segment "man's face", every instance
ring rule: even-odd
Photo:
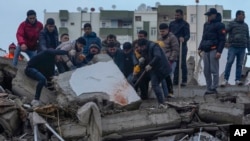
[[[108,43],[113,42],[115,42],[115,39],[113,38],[108,38],[107,41]]]
[[[183,15],[182,15],[179,13],[175,13],[175,18],[176,20],[180,20],[183,19]]]
[[[55,29],[55,25],[48,25],[46,26],[48,31],[51,32],[53,32]]]
[[[138,34],[138,39],[140,39],[145,38],[143,39],[147,38],[143,35],[145,34]]]
[[[10,54],[14,54],[15,50],[15,48],[10,48],[9,51]]]
[[[87,34],[87,35],[91,33],[92,31],[93,30],[89,27],[85,27],[84,30],[85,34]]]
[[[161,37],[162,37],[168,34],[169,32],[169,30],[167,29],[161,29],[159,30]]]
[[[241,12],[238,16],[237,14],[237,21],[244,21],[245,17],[245,13]]]
[[[99,50],[95,47],[91,47],[90,49],[90,53],[96,55],[94,54],[98,54]]]
[[[208,15],[208,21],[210,21],[216,19],[216,14],[210,14],[212,15]]]
[[[69,41],[69,36],[67,35],[63,35],[65,36],[62,36],[60,40],[62,41],[60,42],[64,42]]]
[[[29,23],[34,24],[36,20],[36,15],[29,15],[27,18],[29,22]]]
[[[117,49],[116,47],[108,47],[108,52],[109,54],[114,55],[116,53]]]
[[[82,50],[84,46],[84,45],[78,42],[76,44],[78,50]]]
[[[143,45],[139,46],[138,44],[138,49],[137,49],[139,53],[143,53],[141,52],[145,51],[146,47],[146,45]]]

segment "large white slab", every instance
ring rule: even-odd
[[[77,69],[75,72],[73,72],[69,81],[70,85],[72,89],[76,94],[78,96],[82,94],[87,93],[102,92],[108,94],[110,97],[110,101],[113,101],[121,105],[126,105],[136,101],[140,100],[140,98],[137,94],[133,87],[129,84],[122,73],[113,61],[112,59],[111,61],[105,62],[99,62],[95,64]]]

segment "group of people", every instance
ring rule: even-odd
[[[206,80],[207,88],[205,94],[211,94],[218,93],[217,89],[219,85],[219,60],[221,56],[223,50],[225,46],[228,47],[227,61],[224,73],[224,80],[221,84],[222,88],[223,87],[227,86],[231,70],[232,65],[236,57],[236,72],[235,85],[243,85],[243,82],[241,80],[243,61],[246,54],[246,49],[250,52],[249,39],[249,32],[248,25],[244,22],[245,16],[245,12],[241,10],[237,10],[235,19],[226,26],[221,22],[222,18],[220,13],[214,8],[210,8],[208,12],[204,13],[207,17],[208,21],[204,24],[202,40],[201,39],[200,45],[198,49],[199,55],[203,58],[204,64],[204,75]],[[228,40],[226,38],[228,34]]]
[[[13,55],[13,66],[17,66],[18,61],[21,51],[26,52],[30,59],[25,70],[25,75],[38,81],[35,97],[31,104],[34,105],[40,105],[39,101],[42,88],[45,86],[52,90],[50,80],[55,74],[55,66],[57,66],[58,72],[61,73],[90,64],[92,59],[96,54],[105,53],[111,57],[116,65],[136,90],[140,90],[140,95],[143,100],[148,98],[148,87],[150,81],[158,101],[160,108],[165,108],[164,100],[168,97],[174,97],[173,85],[187,86],[187,66],[186,62],[188,49],[187,42],[190,37],[190,29],[189,25],[183,18],[183,11],[177,8],[175,15],[175,20],[169,24],[163,23],[158,26],[160,37],[158,41],[151,41],[146,38],[148,33],[144,30],[138,31],[138,38],[132,42],[126,42],[121,45],[114,34],[109,34],[106,39],[102,41],[92,30],[91,24],[87,23],[84,26],[84,35],[73,41],[70,40],[69,34],[65,33],[60,36],[60,41],[56,26],[53,18],[48,18],[44,27],[42,23],[37,20],[35,10],[28,10],[26,20],[19,25],[16,36],[17,36],[18,45],[15,48],[15,52]],[[204,14],[208,16],[208,20],[204,25],[204,29],[202,39],[198,51],[200,56],[202,56],[204,61],[204,74],[206,79],[207,87],[205,94],[217,93],[219,78],[219,60],[226,41],[226,34],[229,34],[228,43],[229,47],[227,63],[225,73],[225,80],[222,84],[225,86],[228,82],[231,67],[235,57],[237,57],[236,84],[241,85],[240,79],[242,66],[246,48],[249,49],[249,38],[248,27],[244,20],[244,11],[237,11],[235,20],[229,23],[228,28],[221,22],[221,15],[214,7]],[[182,74],[181,82],[179,82],[179,69]],[[181,62],[181,68],[178,67]],[[179,59],[180,54],[182,59]],[[180,53],[180,46],[182,51]]]

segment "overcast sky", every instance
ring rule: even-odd
[[[155,2],[160,2],[161,5],[196,5],[195,0],[0,0],[0,18],[1,16],[0,25],[0,32],[1,30],[0,39],[0,48],[7,50],[9,44],[13,42],[16,43],[16,31],[20,23],[25,20],[26,16],[26,12],[30,9],[34,9],[37,13],[37,17],[39,21],[43,22],[44,20],[43,11],[46,9],[47,12],[57,12],[61,9],[66,9],[70,12],[76,12],[78,7],[84,8],[87,7],[89,8],[94,7],[98,11],[99,7],[103,7],[104,10],[112,10],[112,5],[116,5],[116,10],[135,10],[140,4],[144,3],[148,6],[155,6]],[[233,18],[236,11],[240,9],[246,11],[246,21],[249,25],[250,21],[248,17],[250,14],[249,4],[250,6],[250,0],[200,0],[199,5],[223,5],[224,9],[231,9]]]

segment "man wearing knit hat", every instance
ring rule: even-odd
[[[31,58],[36,55],[36,51],[38,46],[38,40],[40,31],[43,29],[43,24],[37,20],[36,16],[36,12],[33,10],[29,10],[28,12],[27,10],[27,15],[26,20],[22,22],[19,26],[17,31],[16,36],[18,42],[18,46],[17,46],[14,54],[13,63],[12,61],[13,66],[17,66],[19,56],[21,51],[26,52],[29,57]]]
[[[9,46],[9,53],[4,56],[4,58],[13,59],[14,57],[14,53],[16,49],[16,45],[13,43],[12,42]],[[18,60],[22,60],[21,56],[19,56]]]
[[[91,44],[90,43],[89,50],[89,51],[87,55],[84,59],[82,63],[83,66],[87,64],[92,64],[92,61],[91,61],[94,57],[95,55],[100,53],[101,50],[99,45],[94,42]]]

